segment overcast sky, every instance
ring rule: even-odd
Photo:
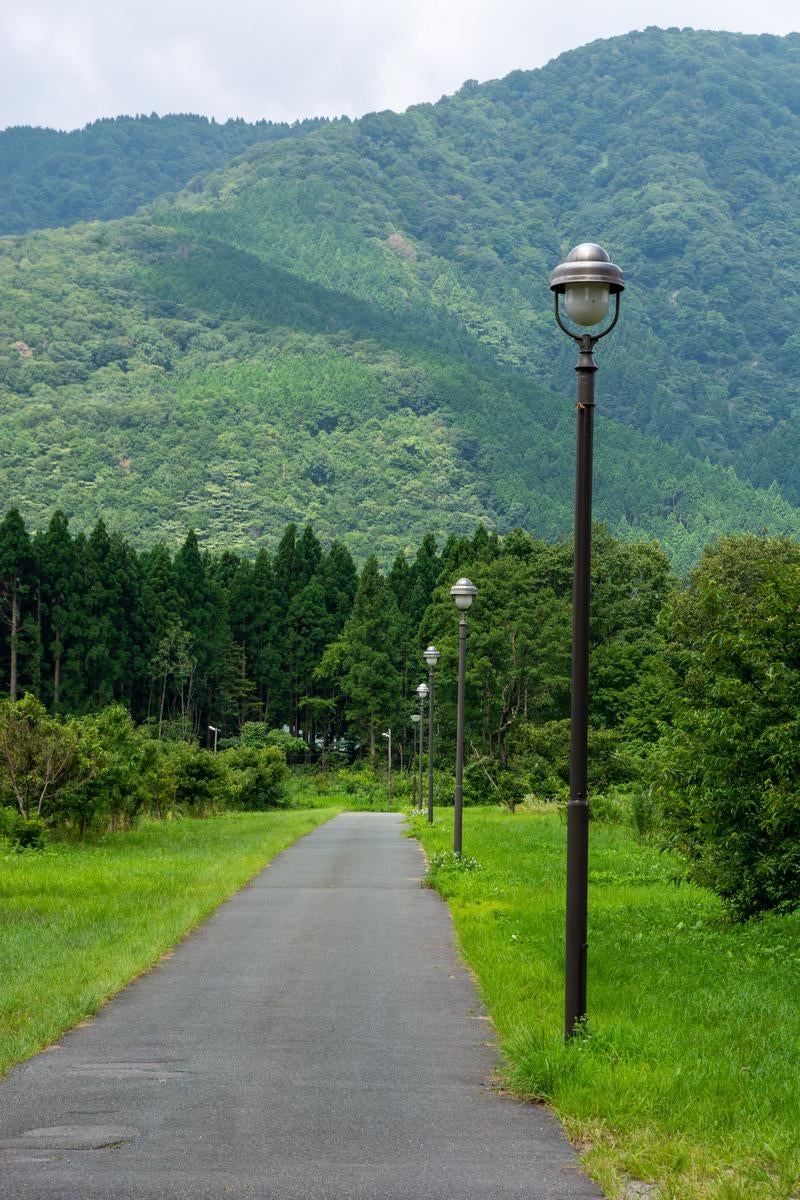
[[[579,0],[559,4],[549,0],[369,0],[37,0],[0,0],[0,128],[23,123],[73,129],[102,116],[142,113],[197,112],[223,120],[231,116],[287,120],[316,115],[356,115],[387,108],[398,110],[455,91],[464,80],[499,78],[514,69],[538,67],[560,53],[590,41],[656,25],[784,34],[800,28],[800,2],[793,0]]]

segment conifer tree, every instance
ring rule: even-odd
[[[62,702],[62,680],[67,660],[79,656],[80,603],[83,591],[81,564],[68,525],[68,521],[63,512],[57,511],[51,519],[46,530],[35,539],[34,545],[43,611],[43,643],[50,671],[44,692],[55,713],[60,713]],[[75,674],[79,664],[73,663],[71,673]]]
[[[11,508],[0,524],[0,598],[3,604],[4,616],[9,628],[8,651],[9,679],[9,697],[13,703],[18,697],[19,640],[22,621],[22,600],[31,584],[34,564],[32,545],[24,523],[18,509]]]
[[[431,600],[432,594],[442,569],[442,562],[437,552],[435,537],[426,533],[418,550],[411,570],[412,582],[409,613],[414,629],[418,627]]]
[[[314,697],[314,673],[330,640],[331,624],[325,601],[325,593],[318,579],[314,577],[291,601],[287,617],[289,660],[292,672],[291,689],[293,703],[292,726],[296,735],[300,734],[300,708],[305,707],[306,711],[303,723],[303,733],[309,745],[313,745],[314,732],[309,703]]]
[[[196,710],[197,720],[202,721],[207,712],[209,683],[213,664],[214,605],[206,568],[194,530],[190,530],[174,561],[178,592],[181,599],[181,620],[184,628],[191,634],[196,674],[188,690],[186,704],[189,711]]]
[[[376,758],[379,729],[397,720],[402,707],[402,681],[397,665],[397,640],[400,629],[400,614],[394,597],[379,569],[375,556],[367,561],[361,574],[352,610],[340,637],[326,649],[319,673],[324,677],[338,676],[340,689],[345,698],[347,721],[357,736],[368,742],[372,762]]]

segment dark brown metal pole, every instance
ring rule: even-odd
[[[464,753],[465,693],[467,622],[466,613],[462,612],[459,623],[459,661],[457,703],[457,725],[454,826],[454,854],[460,857],[462,848],[463,766]]]
[[[419,699],[419,801],[418,812],[423,813],[423,762],[424,740],[424,700],[421,695]]]
[[[434,730],[434,669],[430,666],[429,674],[428,717],[428,823],[433,824],[433,752]]]
[[[565,968],[565,1039],[571,1039],[586,1018],[588,872],[588,804],[587,791],[589,631],[592,515],[592,470],[594,407],[594,376],[597,368],[592,355],[594,339],[586,334],[580,341],[580,359],[575,369],[578,373],[573,598],[573,630],[571,688],[570,792],[567,822],[566,963]]]
[[[388,802],[391,807],[392,803],[392,733],[391,728],[388,730],[387,767],[388,791]]]

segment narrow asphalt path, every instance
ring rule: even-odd
[[[424,865],[418,845],[403,836],[401,817],[390,814],[344,814],[287,850],[152,971],[127,988],[89,1023],[65,1036],[59,1045],[14,1070],[0,1086],[0,1197],[4,1200],[485,1200],[588,1200],[601,1194],[581,1173],[558,1125],[544,1110],[504,1098],[490,1087],[498,1057],[471,979],[456,957],[449,913],[437,895],[419,887]]]

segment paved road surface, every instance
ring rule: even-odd
[[[455,956],[449,913],[439,897],[418,885],[424,868],[419,846],[402,835],[402,819],[392,814],[344,814],[287,850],[155,969],[126,989],[90,1023],[16,1070],[0,1086],[0,1197],[4,1200],[555,1200],[588,1200],[601,1194],[578,1170],[574,1154],[548,1113],[496,1095],[489,1082],[497,1057],[470,978]]]

